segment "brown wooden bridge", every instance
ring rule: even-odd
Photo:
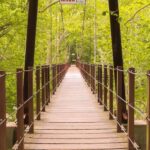
[[[134,126],[134,111],[139,111],[134,106],[134,87],[135,73],[133,68],[130,68],[128,72],[129,76],[129,100],[128,102],[121,98],[122,88],[121,89],[122,83],[123,70],[119,67],[117,69],[117,89],[116,94],[114,88],[114,69],[110,66],[95,65],[82,63],[77,62],[77,65],[61,64],[51,66],[45,65],[41,67],[31,68],[27,70],[19,69],[15,72],[17,85],[16,120],[16,137],[14,137],[14,142],[13,149],[18,150],[68,150],[77,149],[84,150],[105,150],[103,149],[112,150],[126,150],[124,149],[132,150],[140,148],[135,139]],[[0,72],[0,150],[7,150],[6,129],[6,124],[7,120],[6,113],[6,77],[13,74]],[[26,72],[28,75],[28,98],[23,102],[23,76]],[[122,103],[126,103],[128,107],[128,120],[125,125],[122,119]],[[147,150],[149,150],[149,143],[148,141],[150,136],[149,127],[150,127],[149,120],[149,108],[148,111],[148,116],[143,116],[147,122]],[[148,74],[149,88],[150,86],[150,78],[148,73]]]
[[[73,65],[68,71],[63,81],[57,91],[55,95],[52,99],[50,105],[46,107],[46,111],[41,114],[41,120],[35,122],[35,129],[34,134],[27,134],[25,141],[25,149],[33,149],[37,150],[46,149],[90,149],[92,150],[97,149],[127,149],[128,145],[126,136],[122,133],[116,133],[116,124],[112,121],[108,121],[108,112],[104,112],[102,107],[97,102],[97,98],[92,93],[84,80],[81,75],[78,69]]]

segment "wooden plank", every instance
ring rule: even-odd
[[[62,122],[59,123],[55,122],[35,122],[36,124],[36,126],[44,126],[42,125],[46,126],[53,127],[59,126],[57,127],[63,127],[63,126],[67,127],[70,126],[68,127],[72,126],[70,127],[75,126],[76,127],[77,126],[81,126],[79,127],[83,126],[81,127],[86,126],[92,126],[101,127],[106,125],[110,125],[114,126],[114,123],[113,122],[108,120],[109,121],[103,122],[90,122],[88,123],[84,122],[86,123],[82,122],[78,122],[80,123],[72,122],[74,123],[70,122],[66,122],[68,123]]]
[[[79,130],[83,129],[82,130],[84,129],[89,130],[90,129],[100,130],[104,129],[102,130],[106,129],[104,130],[111,128],[109,129],[113,129],[115,127],[110,125],[105,125],[102,127],[92,125],[94,126],[61,126],[63,127],[59,126],[46,126],[42,125],[44,126],[36,126],[35,129],[48,129],[46,130],[51,129],[59,129],[63,130],[72,129],[77,129],[75,130],[79,129],[77,130],[81,129]]]
[[[28,143],[33,144],[33,143],[36,144],[34,143],[39,144],[91,144],[89,143],[94,144],[101,144],[116,143],[127,143],[127,139],[125,138],[112,138],[96,139],[49,139],[51,140],[47,139],[42,140],[41,138],[37,139],[29,138],[27,138],[25,139],[26,143],[30,144]]]
[[[114,138],[121,137],[125,137],[123,133],[114,134],[110,133],[105,134],[107,133],[103,134],[29,134],[25,137],[40,138],[47,139],[45,138],[50,139],[57,139],[55,138],[69,139],[69,138],[76,139],[82,138],[83,139],[96,138],[94,139],[99,138],[111,138],[109,137]]]
[[[101,150],[105,149],[110,150],[125,149],[127,149],[127,144],[125,143],[111,144],[113,143],[108,143],[106,144],[25,144],[25,149],[30,150],[30,149],[35,150],[51,150],[49,149],[54,150],[76,150],[80,149],[80,150],[82,149],[87,150],[91,149],[89,150]]]
[[[74,129],[68,130],[46,130],[48,129],[44,130],[44,129],[35,130],[35,133],[40,134],[72,134],[76,133],[81,134],[94,134],[109,133],[116,133],[116,129],[114,127],[114,129],[100,130],[93,130],[95,129],[88,130],[82,129],[84,130],[72,130]]]

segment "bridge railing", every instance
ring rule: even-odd
[[[141,75],[146,77],[147,83],[147,91],[145,91],[145,93],[147,92],[147,108],[144,109],[148,111],[145,114],[144,111],[140,109],[135,106],[135,92],[137,87],[135,85],[135,77],[136,77],[138,73],[137,72],[136,73],[134,68],[130,68],[127,70],[123,70],[122,67],[113,68],[113,66],[109,65],[105,65],[89,64],[85,63],[77,62],[77,65],[81,72],[88,85],[90,86],[92,92],[97,94],[98,103],[99,103],[104,106],[104,111],[109,111],[109,119],[111,120],[115,120],[117,124],[117,132],[123,132],[127,135],[128,139],[128,150],[137,149],[137,150],[141,147],[136,143],[135,138],[134,126],[135,124],[135,113],[141,116],[146,123],[147,121],[147,128],[146,133],[147,135],[145,143],[146,143],[146,150],[150,150],[150,70],[146,73],[141,73]],[[128,85],[126,90],[128,94],[126,99],[122,97],[122,91],[123,93],[122,85],[123,84],[122,80],[125,73],[127,77],[126,83]],[[122,104],[125,104],[127,107],[127,121],[126,124],[123,120],[123,109]],[[116,81],[115,78],[115,73],[116,75]]]
[[[7,105],[6,94],[6,77],[10,75],[15,75],[16,77],[16,119],[16,137],[15,141],[16,141],[14,146],[13,149],[19,150],[23,150],[24,148],[24,139],[26,134],[29,133],[34,133],[34,120],[40,120],[41,118],[41,114],[42,110],[44,112],[46,108],[46,104],[47,106],[50,102],[50,99],[51,95],[55,94],[57,88],[63,79],[66,72],[69,67],[69,64],[53,64],[52,66],[46,65],[41,66],[37,66],[36,68],[29,67],[28,71],[21,68],[17,69],[16,72],[9,72],[9,73],[2,71],[0,71],[0,150],[6,150],[8,149],[7,145],[6,134],[6,123],[8,122],[6,112]],[[27,79],[28,85],[28,98],[24,100],[23,88],[24,74],[27,73],[28,75],[28,81]],[[35,85],[34,83],[35,80]]]

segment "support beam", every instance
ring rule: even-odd
[[[25,70],[29,69],[27,68],[29,67],[33,67],[34,65],[34,57],[35,45],[36,29],[37,18],[38,6],[38,0],[29,0],[29,5],[28,18],[27,35],[26,46],[25,63]],[[29,73],[25,72],[24,79],[24,100],[25,102],[28,98],[28,74]],[[25,108],[25,114],[29,113],[28,112],[28,108],[26,106]],[[28,124],[28,120],[26,120],[27,116],[25,119],[26,121],[24,122]]]
[[[122,53],[121,36],[120,25],[118,21],[119,17],[119,9],[118,0],[108,0],[109,2],[110,21],[111,29],[112,46],[113,53],[113,57],[114,67],[116,68],[117,66],[121,66],[123,69],[123,60]],[[122,96],[121,96],[124,100],[125,98],[125,87],[124,80],[124,76],[123,74],[122,80],[123,84],[122,85]],[[125,120],[124,121],[127,119],[126,116],[126,106],[127,105],[123,104],[122,109],[123,115]],[[117,75],[115,70],[115,81],[117,81]]]

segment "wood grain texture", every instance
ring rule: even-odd
[[[116,125],[114,121],[110,121],[108,112],[103,112],[103,106],[100,106],[97,102],[97,98],[92,93],[82,77],[78,69],[74,66],[72,66],[67,73],[63,81],[58,89],[56,93],[52,98],[50,105],[46,107],[46,112],[41,112],[41,121],[35,121],[35,134],[27,134],[25,140],[25,149],[28,150],[90,150],[105,150],[103,149],[112,150],[123,150],[127,149],[128,144],[127,143],[127,137],[122,133],[116,133]]]

